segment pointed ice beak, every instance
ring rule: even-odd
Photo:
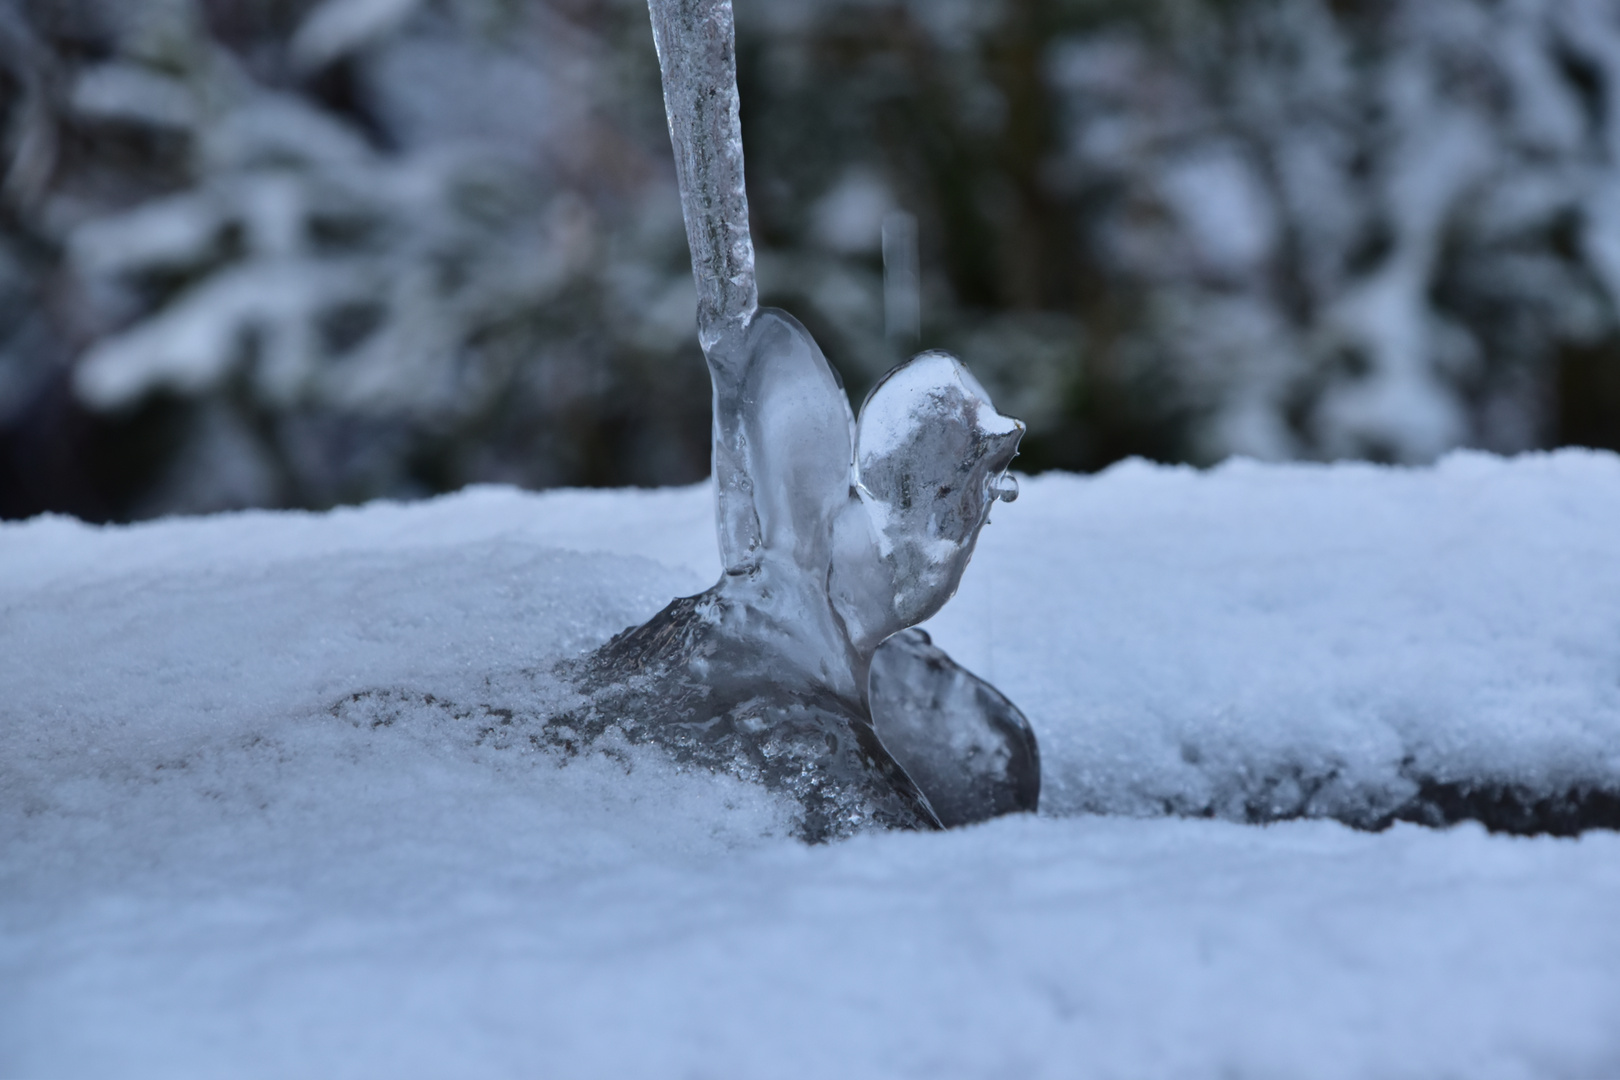
[[[1006,469],[1017,454],[1020,441],[1027,429],[1022,421],[996,412],[992,410],[981,410],[979,416],[975,418],[984,446],[984,458],[988,471],[993,474],[999,474]]]
[[[1006,472],[1017,452],[1017,447],[1027,427],[1020,421],[989,409],[986,417],[982,411],[976,422],[983,450],[982,461],[985,472],[985,514],[995,501],[1012,502],[1018,497],[1018,482]]]

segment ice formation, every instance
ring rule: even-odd
[[[959,665],[933,643],[927,632],[913,628],[892,637],[875,655],[869,680],[871,710],[881,742],[930,797],[933,809],[945,827],[965,824],[1028,808],[1039,790],[1040,764],[1036,741],[1026,718],[1003,694]]]
[[[1007,471],[1025,427],[996,411],[985,391],[957,359],[928,351],[895,369],[874,387],[855,420],[838,376],[804,327],[784,311],[758,308],[738,115],[730,0],[650,0],[698,296],[698,329],[714,387],[713,457],[722,576],[713,589],[672,603],[652,620],[613,639],[579,668],[592,705],[555,721],[553,730],[593,740],[609,728],[668,746],[680,758],[747,776],[794,795],[805,810],[800,832],[810,840],[842,835],[869,824],[917,828],[963,823],[1037,806],[1040,773],[1033,733],[1014,705],[920,638],[883,643],[934,614],[954,593],[993,503],[1017,496]]]

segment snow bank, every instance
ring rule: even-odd
[[[0,1076],[710,1075],[1513,1077],[1620,1074],[1620,836],[1520,839],[1400,825],[1375,835],[1320,821],[1269,825],[1073,816],[1087,810],[1230,815],[1387,813],[1430,783],[1476,783],[1532,793],[1617,788],[1620,764],[1620,458],[1570,452],[1510,461],[1456,455],[1430,471],[1230,465],[1209,473],[1126,464],[1096,478],[1037,477],[985,533],[962,593],[931,626],[935,639],[1022,704],[1043,742],[1046,813],[947,834],[874,836],[815,850],[789,840],[789,808],[738,781],[675,770],[650,750],[613,746],[561,763],[524,739],[524,721],[569,703],[549,664],[582,651],[717,574],[707,491],[524,494],[488,488],[425,504],[306,514],[249,514],[103,530],[50,518],[0,528]]]
[[[1027,499],[997,513],[959,595],[930,628],[946,650],[996,684],[1027,712],[1042,742],[1045,807],[1050,812],[1207,813],[1241,820],[1321,813],[1370,824],[1404,806],[1421,817],[1443,809],[1425,799],[1476,790],[1524,806],[1565,792],[1620,792],[1620,457],[1566,450],[1507,461],[1480,454],[1454,454],[1432,469],[1229,464],[1208,473],[1127,463],[1092,479],[1051,475],[1026,483]]]

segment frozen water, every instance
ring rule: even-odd
[[[1510,460],[1458,455],[1431,469],[1233,465],[1206,472],[1133,464],[1098,475],[1030,478],[1014,513],[984,532],[960,594],[928,624],[934,639],[1018,700],[1042,742],[1042,811],[941,833],[887,832],[811,848],[794,841],[795,799],[619,740],[570,756],[530,742],[545,717],[579,702],[544,672],[718,576],[711,491],[468,491],[432,501],[311,513],[248,513],[104,529],[56,518],[0,526],[0,1076],[62,1077],[561,1076],[1309,1077],[1336,1080],[1458,1076],[1488,1080],[1620,1076],[1620,834],[1524,838],[1399,825],[1373,834],[1318,820],[1252,826],[1162,815],[1328,814],[1355,801],[1413,798],[1408,776],[1519,787],[1540,799],[1581,784],[1620,792],[1620,457],[1572,452]]]
[[[674,601],[652,620],[614,639],[590,658],[577,685],[591,694],[585,704],[548,725],[562,734],[551,742],[577,738],[588,747],[613,734],[637,743],[652,740],[670,750],[678,762],[699,764],[790,794],[803,810],[794,831],[805,840],[819,841],[849,834],[871,825],[917,829],[937,828],[938,820],[925,797],[877,739],[859,696],[835,691],[826,680],[792,666],[819,655],[804,631],[817,629],[810,618],[826,612],[812,603],[781,610],[787,598],[719,586],[701,595]]]
[[[884,746],[927,793],[940,822],[948,827],[980,821],[1007,813],[1037,810],[1040,787],[1040,760],[1034,733],[1023,715],[1002,693],[953,662],[923,630],[912,628],[893,636],[876,652],[869,681],[870,707],[874,727]]]
[[[695,760],[793,792],[806,809],[802,835],[821,840],[873,823],[927,828],[936,822],[928,803],[938,796],[959,815],[971,808],[1033,809],[1039,784],[1008,776],[1005,796],[979,793],[991,781],[975,773],[971,792],[946,789],[962,772],[934,764],[916,790],[874,733],[866,693],[874,655],[891,635],[936,613],[954,592],[991,505],[1015,490],[1005,472],[1023,427],[998,414],[961,364],[942,353],[922,354],[875,387],[853,432],[856,474],[852,477],[849,407],[813,340],[787,314],[766,309],[749,327],[755,345],[747,400],[755,405],[739,425],[754,471],[755,512],[763,542],[749,566],[728,572],[705,594],[675,601],[649,623],[622,634],[577,672],[591,703],[558,723],[592,740],[612,726],[634,740],[655,739],[687,761]],[[888,709],[902,713],[908,692],[937,703],[954,694],[942,727],[905,727],[914,758],[926,757],[916,745],[929,730],[953,746],[948,726],[971,725],[968,715],[989,710],[977,723],[996,726],[1011,707],[936,649],[930,662],[953,673],[933,680],[891,676]],[[907,664],[896,656],[891,673]]]
[[[616,638],[574,672],[590,702],[557,722],[569,735],[595,741],[611,728],[634,741],[655,740],[678,756],[793,792],[805,809],[800,835],[821,840],[872,824],[930,828],[938,822],[928,803],[936,796],[953,807],[952,815],[994,807],[1032,809],[1039,782],[1004,797],[973,793],[945,789],[960,773],[939,766],[929,770],[920,794],[872,730],[867,687],[874,655],[889,636],[936,613],[955,591],[992,504],[1017,490],[1005,475],[1023,426],[998,414],[965,368],[943,353],[922,354],[877,385],[854,424],[842,388],[812,339],[790,315],[769,309],[757,313],[744,338],[750,357],[738,396],[748,406],[729,418],[749,502],[737,502],[758,540],[741,563],[729,561],[718,585],[701,595],[675,601],[651,621]],[[893,679],[887,700],[914,690],[934,701],[953,693],[952,716],[988,707],[976,681],[936,649],[932,662],[956,673],[933,682]],[[1005,710],[999,706],[980,722],[993,725]],[[907,728],[913,745],[929,729]]]
[[[954,593],[992,504],[1017,492],[1006,474],[1024,427],[997,412],[982,387],[955,358],[941,352],[922,353],[878,382],[855,421],[840,379],[805,328],[784,311],[759,309],[747,215],[730,0],[651,0],[651,8],[698,295],[698,328],[714,387],[714,470],[723,576],[709,592],[673,602],[652,621],[620,635],[573,672],[591,701],[555,723],[563,743],[599,741],[610,730],[633,741],[656,740],[685,762],[699,762],[791,792],[805,809],[800,835],[819,840],[873,824],[926,828],[941,822],[929,802],[938,797],[956,823],[1035,806],[1039,781],[974,764],[964,772],[937,761],[960,729],[996,730],[1017,712],[935,648],[927,668],[950,673],[936,679],[904,674],[919,661],[911,651],[894,656],[884,701],[896,717],[909,716],[907,695],[915,693],[944,711],[938,728],[913,721],[898,725],[914,761],[926,763],[920,791],[873,730],[867,690],[874,654],[890,636],[935,614]],[[1031,732],[1022,725],[1024,763],[1038,769]],[[942,740],[933,753],[920,744],[932,733]]]
[[[749,231],[737,87],[733,15],[730,0],[650,0],[649,7],[662,74],[666,108],[699,298],[698,319],[700,336],[706,355],[723,335],[742,331],[754,315],[758,300],[752,239]]]
[[[954,594],[994,501],[1016,497],[1016,484],[1005,476],[1025,427],[1020,422],[996,413],[987,394],[959,362],[943,352],[927,352],[896,369],[876,385],[863,406],[857,431],[854,497],[834,527],[837,552],[829,584],[834,603],[855,646],[867,654],[887,637],[934,615]]]

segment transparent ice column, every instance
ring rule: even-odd
[[[630,739],[657,741],[681,759],[757,780],[800,800],[802,836],[817,841],[871,826],[931,828],[1035,809],[1039,792],[1038,750],[1030,726],[1010,701],[909,628],[931,616],[954,594],[993,503],[1017,496],[1007,471],[1025,427],[996,411],[986,392],[958,360],[942,352],[923,352],[883,377],[854,418],[840,380],[804,327],[785,311],[758,308],[740,129],[730,0],[649,0],[698,296],[698,331],[714,388],[713,461],[723,578],[699,596],[675,600],[653,619],[616,637],[578,668],[590,705],[564,719],[569,729],[589,739],[614,726]]]

